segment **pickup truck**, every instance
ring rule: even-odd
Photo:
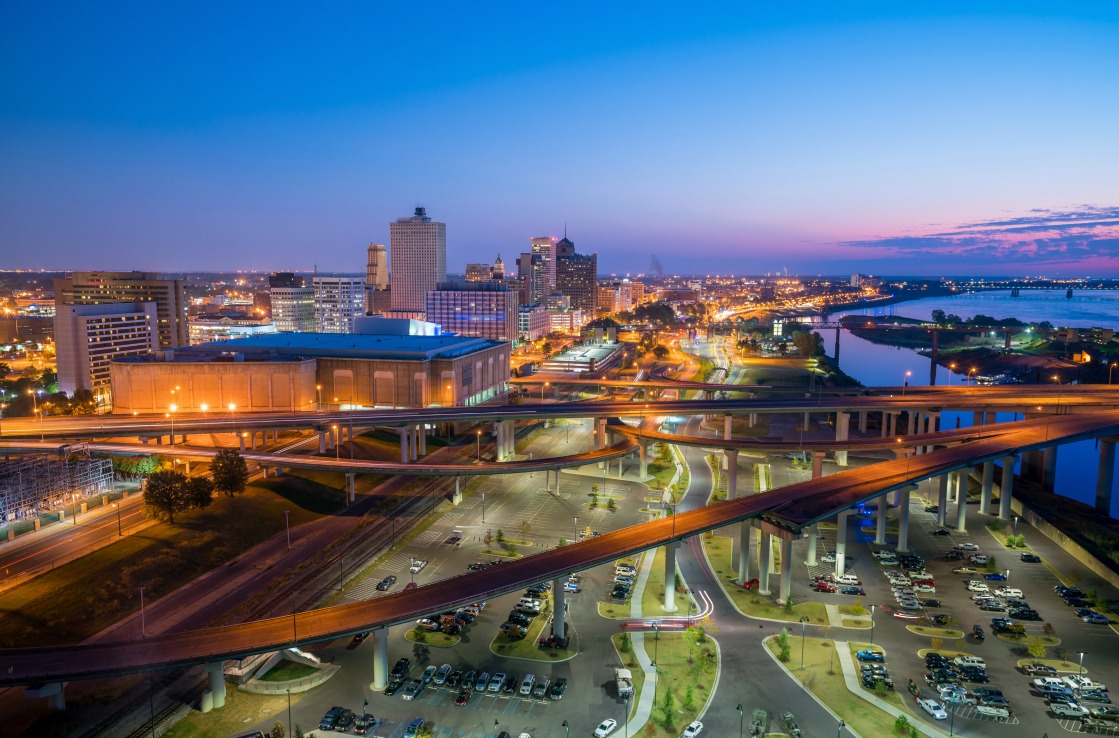
[[[1049,705],[1050,709],[1055,715],[1068,717],[1079,718],[1089,714],[1088,710],[1075,702],[1059,702],[1054,702]]]
[[[1071,675],[1063,678],[1063,682],[1073,689],[1082,690],[1090,690],[1107,691],[1107,687],[1101,683],[1097,682],[1086,676],[1082,675]]]
[[[1010,712],[1008,708],[997,705],[977,705],[975,709],[980,714],[985,716],[1005,719],[1010,717]]]

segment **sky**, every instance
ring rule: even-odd
[[[1031,3],[1011,3],[782,3],[330,3],[4,3],[0,9],[0,268],[362,271],[368,242],[388,242],[388,223],[421,205],[447,226],[449,271],[502,254],[508,263],[536,236],[569,234],[579,252],[598,252],[601,274],[648,272],[655,256],[667,273],[811,274],[1119,276],[1119,3]]]

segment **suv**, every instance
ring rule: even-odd
[[[519,694],[523,696],[527,696],[531,694],[535,681],[535,676],[531,673],[525,675],[519,689]]]
[[[1075,701],[1054,701],[1049,704],[1050,709],[1055,715],[1078,718],[1089,714],[1088,710]]]
[[[335,706],[328,710],[320,721],[319,726],[319,730],[333,730],[346,708]]]
[[[396,583],[397,577],[393,575],[389,575],[384,578],[375,586],[378,591],[387,591]]]
[[[543,674],[535,683],[532,694],[536,699],[544,699],[547,695],[548,689],[550,682],[550,678]]]
[[[552,700],[557,701],[562,699],[567,686],[567,679],[559,676],[552,684],[549,692],[549,696]]]

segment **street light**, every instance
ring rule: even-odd
[[[120,508],[118,503],[114,502],[111,506],[116,510],[117,514],[118,530],[118,537],[122,537],[121,519]]]
[[[802,616],[799,621],[801,625],[802,635],[802,647],[800,667],[802,671],[805,667],[804,661],[805,643],[805,631],[806,625],[809,620],[808,616]]]
[[[477,459],[480,463],[481,460],[480,441],[482,431],[480,429],[476,431],[477,445]]]
[[[1013,534],[1016,535],[1016,528],[1019,517],[1020,516],[1014,516],[1013,519]]]
[[[1109,379],[1108,384],[1110,385],[1112,382],[1112,373],[1115,367],[1119,362],[1113,362],[1115,361],[1109,363]]]
[[[565,719],[562,723],[562,727],[564,727],[565,731],[565,738],[569,738],[569,725],[568,723]]]
[[[322,409],[321,395],[322,386],[320,385],[316,385],[317,401],[317,409],[320,413]]]
[[[1009,577],[1011,573],[1011,568],[1010,570],[1009,568],[1005,570],[1004,575],[1006,577],[1005,581],[1007,582],[1009,581]]]
[[[411,554],[410,579],[410,583],[414,583],[414,573],[415,556]],[[496,720],[495,723],[496,726]]]
[[[331,427],[334,434],[334,442],[336,453],[336,460],[340,459],[339,455],[339,451],[338,436],[337,432],[338,426],[333,424]]]
[[[290,518],[290,511],[286,510],[284,511],[285,519],[285,529],[287,544],[287,550],[291,551],[290,550],[291,546],[290,535],[290,528],[289,524]]]
[[[967,384],[970,385],[970,379],[972,375],[973,374],[977,371],[977,367],[973,367],[968,371],[967,378]]]
[[[951,363],[949,366],[950,371],[948,375],[948,384],[950,387],[951,383],[952,376],[954,373],[957,365],[955,363]]]
[[[497,719],[495,719],[494,722],[494,734],[495,738],[496,738],[498,731],[499,723]]]
[[[908,378],[913,375],[911,370],[907,370],[903,377],[903,388],[902,395],[904,398],[908,384]]]
[[[1083,660],[1086,652],[1078,652],[1079,660],[1079,674],[1083,676]]]
[[[175,444],[174,418],[174,414],[178,407],[176,404],[172,403],[169,406],[169,412],[166,416],[170,418],[171,424],[171,445],[174,446]]]
[[[840,718],[838,725],[837,738],[841,736],[843,730],[846,726],[845,722]]]
[[[744,713],[742,705],[739,703],[736,707],[740,718],[740,732],[739,738],[742,738],[743,732],[743,723]]]

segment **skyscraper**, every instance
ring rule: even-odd
[[[504,283],[492,281],[479,281],[462,283],[454,282],[440,283],[437,289],[426,293],[426,320],[439,324],[444,331],[456,333],[463,336],[476,337],[502,341],[516,340],[518,331],[517,297]]]
[[[305,286],[303,278],[297,276],[292,273],[275,273],[269,277],[269,292],[271,304],[273,324],[278,332],[312,332],[316,331],[315,314],[315,295],[314,288]]]
[[[540,254],[546,281],[544,295],[549,294],[555,290],[557,274],[556,267],[556,248],[557,242],[554,237],[533,237],[531,241],[531,253]]]
[[[492,268],[492,278],[496,280],[500,281],[505,279],[505,266],[500,254],[499,252]]]
[[[389,284],[389,273],[388,256],[386,248],[383,244],[370,243],[367,250],[367,262],[365,282],[365,313],[374,314],[388,308],[383,303],[386,296]],[[386,295],[378,295],[379,292],[386,292]]]
[[[545,296],[548,294],[546,268],[543,257],[540,253],[533,253],[527,252],[521,254],[518,260],[518,278],[521,289],[520,305],[532,305],[543,304]]]
[[[74,272],[70,279],[55,280],[56,307],[66,305],[99,305],[109,303],[151,302],[155,304],[157,317],[158,345],[163,349],[189,345],[187,309],[183,280],[170,278],[164,275],[134,271],[130,272]]]
[[[560,293],[570,296],[572,308],[583,310],[587,316],[593,317],[598,301],[597,266],[597,254],[581,255],[575,252],[574,244],[566,236],[556,243],[557,288]]]
[[[425,310],[426,291],[436,289],[438,283],[446,281],[446,224],[431,220],[424,207],[417,207],[412,217],[400,218],[390,224],[390,255],[392,267],[390,278],[391,304],[393,311],[421,313]]]
[[[351,277],[329,277],[315,276],[313,280],[315,313],[315,321],[318,332],[348,334],[354,331],[354,319],[364,314],[365,298],[365,284],[361,278]]]

